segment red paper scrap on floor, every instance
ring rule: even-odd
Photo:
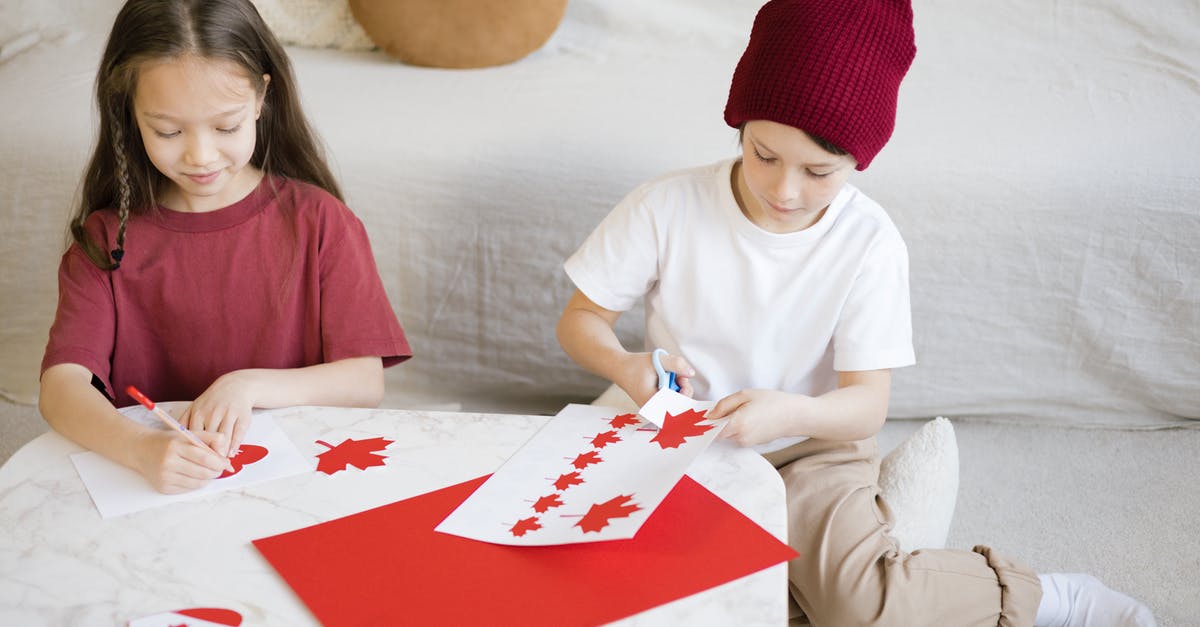
[[[551,546],[511,546],[487,543],[433,531],[434,527],[486,480],[486,476],[426,494],[298,530],[253,541],[255,545],[325,627],[344,625],[418,624],[423,625],[507,624],[568,626],[605,624],[724,583],[796,557],[796,552],[689,477],[683,477],[633,539]]]

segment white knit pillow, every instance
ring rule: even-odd
[[[938,417],[928,422],[884,457],[881,463],[879,483],[882,496],[892,510],[895,522],[892,533],[903,551],[911,552],[917,549],[944,549],[956,502],[959,479],[958,450],[953,425],[945,417]]]
[[[281,43],[305,47],[363,51],[375,49],[375,45],[351,13],[347,0],[252,0],[266,24],[270,27]]]
[[[944,547],[955,508],[959,481],[958,451],[953,426],[945,417],[939,417],[928,422],[885,456],[881,462],[879,483],[882,496],[893,511],[895,522],[892,534],[904,551],[911,552],[917,549],[939,549]],[[591,404],[632,412],[637,412],[637,405],[617,385],[612,385]]]

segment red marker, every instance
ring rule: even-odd
[[[170,427],[181,433],[196,445],[206,449],[216,451],[212,449],[191,432],[184,427],[170,415],[161,409],[152,401],[136,388],[132,384],[126,388],[128,394]],[[227,468],[230,472],[234,471],[232,464],[226,457]]]

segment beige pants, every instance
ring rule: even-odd
[[[1042,591],[1036,574],[1025,566],[979,545],[972,550],[920,550],[904,554],[890,535],[892,513],[878,493],[879,454],[875,438],[856,442],[806,441],[767,456],[783,477],[787,492],[790,544],[800,555],[789,563],[790,592],[811,623],[817,627],[884,626],[1032,626]]]

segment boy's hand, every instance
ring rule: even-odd
[[[227,468],[228,460],[212,451],[229,448],[227,437],[224,433],[196,431],[195,435],[213,450],[198,446],[176,431],[149,429],[138,444],[136,456],[138,470],[158,492],[170,494],[184,492],[200,488],[221,474]]]
[[[797,432],[796,426],[802,410],[800,402],[807,397],[772,390],[752,389],[739,391],[720,400],[706,415],[706,419],[715,420],[728,417],[729,421],[720,434],[720,438],[729,439],[742,446],[753,446],[769,442],[782,437],[805,435]]]
[[[651,352],[630,353],[622,368],[624,375],[621,381],[615,381],[639,407],[645,404],[658,390],[658,376],[653,365]],[[689,380],[696,375],[694,370],[683,356],[667,354],[660,359],[660,363],[665,370],[675,372],[676,376],[675,381],[680,387],[680,393],[692,398],[694,391]]]
[[[216,448],[217,452],[228,457],[237,451],[250,425],[254,400],[250,378],[242,371],[233,371],[218,378],[187,408],[179,422],[194,432],[219,432],[225,436],[223,448]]]

